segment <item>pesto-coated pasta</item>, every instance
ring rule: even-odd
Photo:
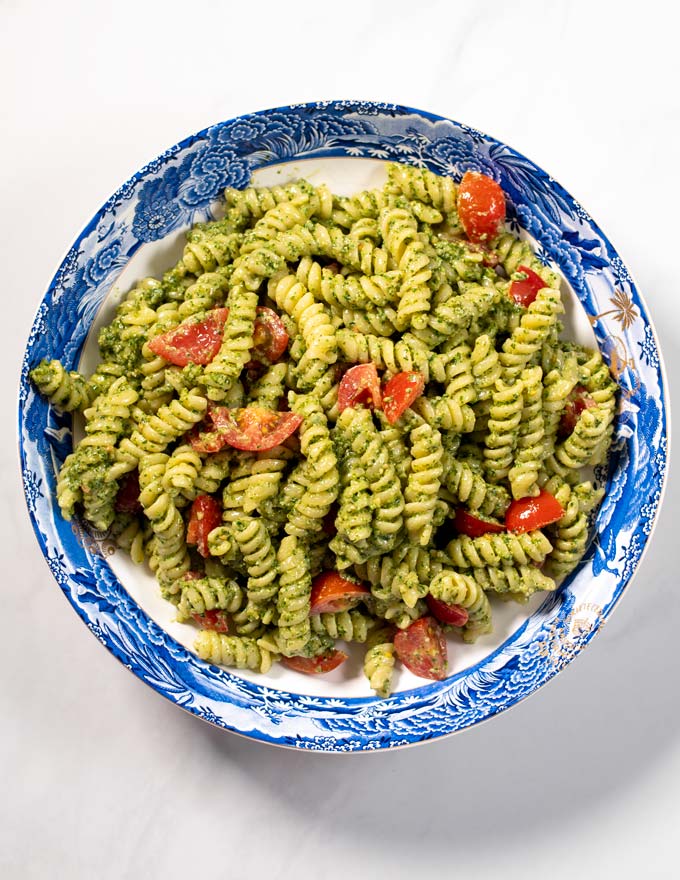
[[[200,628],[194,651],[207,662],[266,672],[274,661],[333,662],[335,641],[363,643],[366,686],[388,698],[398,663],[394,634],[449,604],[451,636],[469,643],[491,632],[493,601],[525,602],[536,592],[551,592],[578,564],[588,547],[590,514],[602,497],[581,469],[605,461],[614,429],[617,386],[600,352],[562,339],[560,278],[527,241],[505,227],[482,244],[467,238],[455,181],[422,168],[389,162],[384,186],[342,196],[304,179],[270,187],[227,188],[220,219],[196,224],[187,234],[180,260],[159,278],[142,278],[123,296],[110,323],[99,331],[100,362],[89,376],[56,360],[43,360],[30,371],[33,384],[56,408],[82,419],[83,439],[66,458],[57,477],[56,496],[65,518],[78,515],[155,573],[163,596],[175,606],[176,621]],[[550,492],[563,514],[543,528],[517,533],[504,528],[511,504]],[[512,287],[529,267],[545,284],[528,304],[517,302]],[[341,596],[321,598],[330,576]]]

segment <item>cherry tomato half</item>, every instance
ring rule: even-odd
[[[427,616],[414,621],[407,629],[401,630],[395,635],[394,642],[395,651],[400,660],[414,675],[433,680],[441,680],[446,677],[447,659],[447,651],[446,642],[440,626],[434,618]]]
[[[517,272],[523,274],[525,278],[512,280],[509,290],[510,297],[518,304],[524,307],[528,307],[536,298],[539,291],[547,287],[546,282],[542,279],[540,275],[528,267],[521,265],[517,268]]]
[[[513,500],[509,506],[505,516],[505,525],[508,530],[515,533],[521,533],[536,530],[555,522],[563,516],[564,510],[554,496],[542,488],[537,497],[529,497]]]
[[[204,365],[210,363],[219,350],[228,313],[228,308],[219,308],[208,312],[206,317],[201,322],[189,319],[167,333],[152,338],[149,342],[149,348],[153,353],[162,357],[172,364],[183,367],[191,363]]]
[[[479,537],[488,533],[499,533],[505,531],[505,526],[499,523],[488,521],[473,515],[460,506],[456,511],[454,522],[456,530],[461,534],[474,538]]]
[[[505,198],[502,190],[498,183],[486,175],[473,171],[469,171],[464,174],[459,187],[457,200],[458,214],[466,234],[470,240],[477,243],[490,240],[497,234],[499,226],[505,218]]]
[[[347,370],[341,379],[338,394],[338,409],[341,413],[346,408],[360,404],[366,405],[372,408],[381,409],[382,403],[380,384],[376,368],[373,363],[356,365]]]
[[[217,433],[221,434],[224,439],[224,443],[238,449],[249,451],[262,451],[271,449],[280,444],[294,433],[303,421],[302,417],[292,412],[279,412],[257,406],[250,406],[245,408],[231,409],[224,407],[212,407],[210,414]],[[210,442],[217,440],[211,435],[205,441]]]
[[[142,506],[139,500],[140,489],[138,469],[135,469],[122,477],[115,501],[115,512],[137,514],[142,511]]]
[[[201,628],[227,634],[229,631],[229,624],[227,615],[224,610],[216,609],[212,609],[199,614],[193,614],[192,616],[196,624]]]
[[[457,627],[463,627],[468,621],[469,616],[467,610],[461,606],[456,604],[449,604],[435,598],[428,594],[425,599],[428,608],[431,613],[439,622]]]
[[[289,340],[289,336],[279,315],[273,309],[258,305],[253,337],[254,347],[252,351],[253,361],[268,364],[274,363],[285,353]]]
[[[222,511],[219,502],[210,495],[199,495],[192,503],[186,538],[186,543],[196,545],[199,553],[204,557],[209,556],[207,537],[212,530],[222,523]]]
[[[571,434],[576,426],[580,415],[583,411],[596,405],[596,403],[583,386],[577,385],[573,390],[567,401],[558,426],[558,435],[563,438]]]
[[[389,423],[394,424],[411,404],[422,394],[425,386],[425,379],[421,373],[413,371],[406,371],[395,374],[385,385],[382,394],[383,410]]]
[[[297,656],[293,657],[281,658],[281,663],[291,669],[306,674],[321,674],[331,671],[341,665],[349,657],[346,653],[338,649],[333,649],[327,653],[310,658]]]
[[[322,573],[315,577],[312,583],[310,606],[310,614],[333,613],[344,611],[353,607],[365,596],[370,595],[370,591],[366,587],[344,578],[336,572],[330,571]]]

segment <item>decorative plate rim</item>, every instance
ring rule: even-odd
[[[516,150],[479,131],[436,114],[399,105],[360,101],[325,101],[267,109],[221,122],[183,139],[131,176],[87,222],[59,265],[36,311],[21,368],[18,415],[19,453],[27,510],[44,558],[72,606],[94,635],[129,669],[164,697],[211,724],[272,744],[327,752],[376,750],[411,745],[449,735],[496,716],[537,691],[581,652],[617,605],[646,553],[665,493],[670,434],[668,380],[655,329],[633,277],[597,223],[560,184]],[[58,415],[30,388],[27,373],[43,349],[62,356],[69,367],[76,361],[86,333],[67,335],[44,321],[60,300],[89,332],[90,319],[137,248],[210,212],[217,188],[244,183],[256,167],[331,155],[405,159],[443,173],[459,174],[469,166],[500,178],[514,208],[511,220],[528,230],[570,283],[590,317],[601,347],[616,329],[616,345],[602,354],[617,369],[627,405],[642,404],[635,413],[625,409],[617,418],[617,450],[607,478],[608,491],[596,519],[597,537],[608,536],[608,548],[591,547],[580,567],[504,643],[479,662],[443,681],[398,693],[384,701],[373,697],[319,697],[283,691],[201,662],[164,631],[134,603],[109,568],[96,542],[75,535],[57,512],[53,500],[54,464],[69,450],[69,418]],[[604,291],[620,293],[621,328],[613,326],[617,309],[595,314],[595,279]],[[638,483],[634,516],[623,516],[618,502],[643,462],[646,493]],[[629,538],[626,554],[617,560],[619,533]],[[575,604],[592,592],[603,601]],[[658,400],[647,394],[657,383]],[[652,424],[639,424],[642,416],[650,416]],[[623,561],[621,572],[611,566]],[[101,228],[108,216],[111,228]]]

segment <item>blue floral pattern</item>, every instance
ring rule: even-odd
[[[646,309],[624,264],[585,210],[548,175],[512,149],[475,130],[446,119],[397,105],[346,101],[302,105],[252,114],[211,127],[171,148],[139,172],[109,199],[68,253],[38,309],[24,357],[19,398],[19,429],[23,477],[28,509],[40,547],[58,584],[91,631],[119,660],[165,697],[215,725],[275,744],[322,751],[351,751],[393,748],[450,734],[504,711],[551,679],[587,645],[620,597],[644,552],[662,496],[667,456],[665,390],[660,356]],[[237,673],[203,663],[174,640],[136,604],[114,574],[94,541],[83,541],[62,518],[54,499],[55,471],[71,447],[70,419],[53,411],[28,382],[28,370],[43,357],[59,357],[70,367],[75,365],[96,312],[121,271],[139,247],[210,216],[224,186],[245,187],[253,171],[262,166],[312,156],[354,156],[404,161],[459,178],[468,169],[480,170],[499,181],[508,195],[510,224],[533,235],[542,260],[554,262],[570,282],[589,316],[606,358],[619,365],[624,398],[609,466],[596,474],[608,491],[594,523],[595,542],[579,568],[496,652],[456,676],[387,698],[346,699],[295,694],[241,678]],[[630,298],[633,320],[623,328],[608,307],[617,289]]]

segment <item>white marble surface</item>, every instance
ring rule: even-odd
[[[63,598],[38,552],[19,487],[14,422],[16,376],[31,319],[56,264],[82,225],[117,186],[141,165],[187,134],[242,112],[304,100],[351,97],[401,102],[467,122],[510,144],[554,175],[598,220],[635,274],[655,320],[672,386],[680,379],[680,329],[676,256],[680,115],[677,25],[664,2],[586,2],[343,2],[336,13],[317,1],[282,4],[175,3],[43,3],[6,0],[0,4],[1,233],[6,327],[1,350],[3,403],[9,419],[0,447],[4,558],[0,652],[0,877],[7,878],[148,878],[181,876],[303,878],[460,876],[475,878],[677,877],[677,831],[680,814],[679,588],[677,558],[678,482],[673,473],[651,548],[622,606],[583,656],[536,696],[496,720],[448,740],[392,754],[323,757],[277,750],[211,729],[162,700],[99,647]]]

